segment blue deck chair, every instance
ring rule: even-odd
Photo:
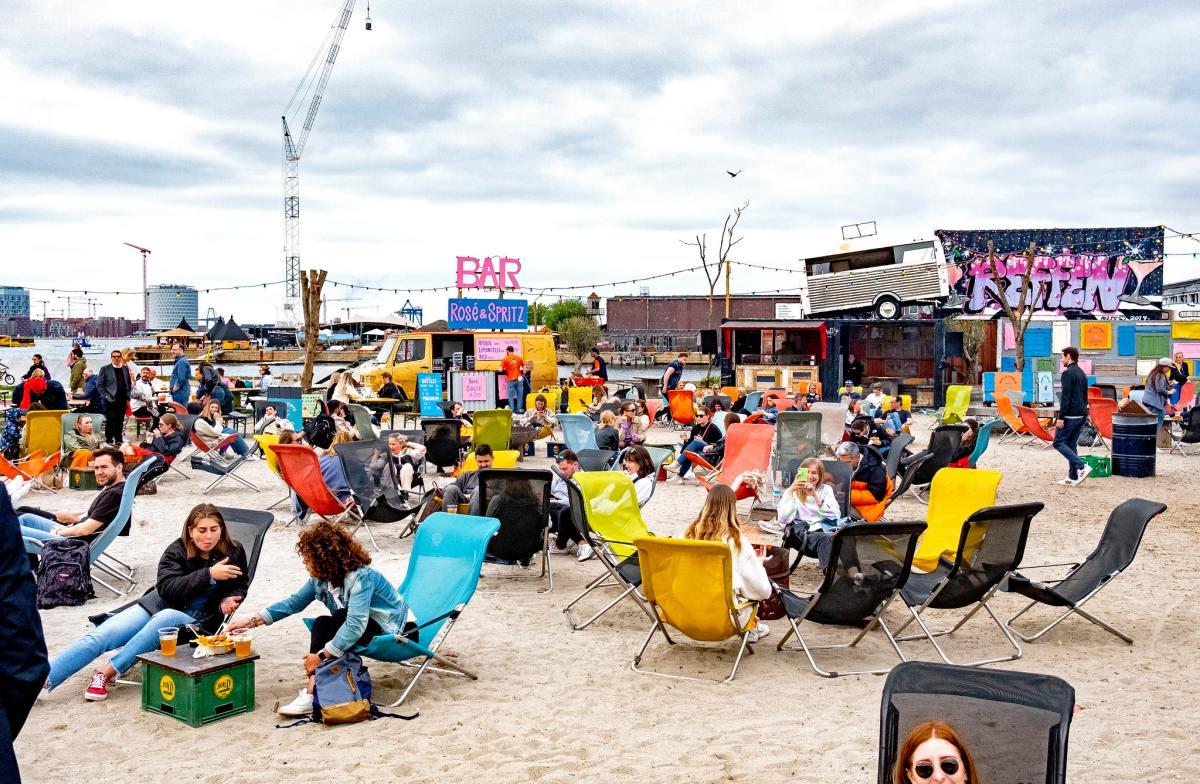
[[[981,425],[977,433],[975,445],[974,449],[969,457],[969,468],[976,468],[978,461],[986,451],[994,428],[1004,426],[1005,424],[1003,419],[998,417]]]
[[[558,416],[558,421],[562,429],[564,442],[568,448],[577,453],[583,450],[598,450],[595,434],[595,423],[585,414],[562,414]]]
[[[494,518],[438,512],[426,519],[417,530],[405,578],[399,590],[418,620],[420,642],[413,642],[401,635],[378,635],[367,646],[355,648],[364,657],[419,668],[399,697],[388,707],[397,707],[405,701],[425,670],[477,679],[475,674],[438,653],[448,634],[475,592],[488,543],[499,529],[499,521]],[[449,669],[431,666],[435,661]],[[304,621],[311,628],[311,618]]]

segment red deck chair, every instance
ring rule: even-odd
[[[364,520],[353,500],[343,502],[331,491],[322,474],[319,459],[311,447],[298,444],[274,444],[267,447],[275,454],[281,477],[288,486],[312,512],[331,522],[338,523],[349,520],[355,522],[354,533],[360,526],[365,528],[373,546],[378,550],[378,546],[369,527]]]
[[[776,399],[776,407],[778,412],[781,412],[791,410],[795,407],[795,401],[789,398],[781,398]]]
[[[674,389],[667,392],[667,397],[672,424],[684,428],[689,427],[694,423],[695,415],[695,402],[694,393],[689,390]]]
[[[649,415],[651,426],[655,423],[657,415],[661,406],[661,402],[657,400],[646,400],[645,403],[648,416]]]
[[[1181,388],[1179,400],[1178,404],[1172,405],[1168,404],[1167,409],[1167,413],[1173,416],[1182,412],[1194,403],[1196,395],[1196,383],[1193,381],[1187,381]]]
[[[1102,398],[1104,393],[1097,387],[1091,386],[1087,388],[1087,396],[1089,400]]]
[[[194,430],[189,432],[190,443],[193,448],[191,452],[180,455],[189,459],[195,456],[210,454],[214,459],[224,462],[230,462],[219,451],[230,446],[237,440],[238,434],[229,434],[213,446],[207,445]]]
[[[720,483],[731,487],[739,476],[748,471],[755,471],[767,476],[770,470],[770,459],[775,437],[775,427],[771,425],[751,425],[741,423],[730,426],[726,435],[724,456],[719,467],[713,466],[701,456],[693,452],[688,452],[687,456],[696,466],[709,472],[707,477],[695,472],[698,481],[708,490]],[[737,489],[738,500],[755,496],[755,490],[742,485]]]
[[[1054,428],[1048,431],[1044,426],[1034,410],[1025,406],[1014,406],[1019,418],[1027,433],[1036,439],[1022,446],[1037,443],[1037,439],[1043,442],[1043,448],[1050,446],[1054,438]]]
[[[1089,415],[1091,422],[1101,437],[1101,442],[1111,452],[1109,444],[1113,437],[1113,416],[1117,408],[1117,401],[1106,398],[1093,398],[1088,401]]]

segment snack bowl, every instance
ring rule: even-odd
[[[213,654],[222,654],[227,653],[233,650],[233,641],[227,636],[222,634],[214,636],[199,635],[195,638],[198,646],[206,648]]]

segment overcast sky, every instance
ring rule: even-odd
[[[803,3],[543,2],[372,2],[373,32],[364,31],[365,2],[359,1],[301,165],[301,264],[327,268],[334,279],[394,287],[451,285],[456,255],[505,254],[523,259],[522,285],[543,286],[598,283],[693,265],[696,251],[678,241],[706,231],[713,246],[726,212],[748,200],[736,259],[782,267],[839,248],[841,224],[874,219],[886,239],[931,238],[933,229],[1154,225],[1200,231],[1199,56],[1200,3],[945,1]],[[0,253],[4,284],[140,289],[140,258],[123,240],[152,248],[150,281],[216,286],[283,279],[280,115],[338,11],[342,0],[172,2],[0,0],[6,22],[0,29]],[[201,297],[201,305],[249,322],[277,317],[282,288]],[[329,305],[358,315],[401,306],[406,296],[352,295],[338,289],[329,297],[364,296]],[[735,292],[795,285],[786,275],[736,269]],[[653,294],[701,293],[705,281],[699,272],[647,284]],[[1200,275],[1200,257],[1170,257],[1166,280]],[[102,312],[141,315],[139,297],[103,297]],[[445,294],[411,295],[431,319],[445,316]],[[1200,251],[1200,244],[1176,239],[1168,252]],[[635,293],[627,284],[600,294]]]

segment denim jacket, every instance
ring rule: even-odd
[[[315,601],[319,601],[332,613],[344,607],[347,611],[346,620],[325,648],[335,656],[340,656],[355,645],[364,632],[369,619],[374,620],[388,634],[400,633],[407,623],[416,623],[415,617],[399,593],[383,575],[370,567],[364,567],[346,575],[343,585],[338,589],[326,582],[311,578],[294,594],[258,613],[267,625],[301,611]]]

